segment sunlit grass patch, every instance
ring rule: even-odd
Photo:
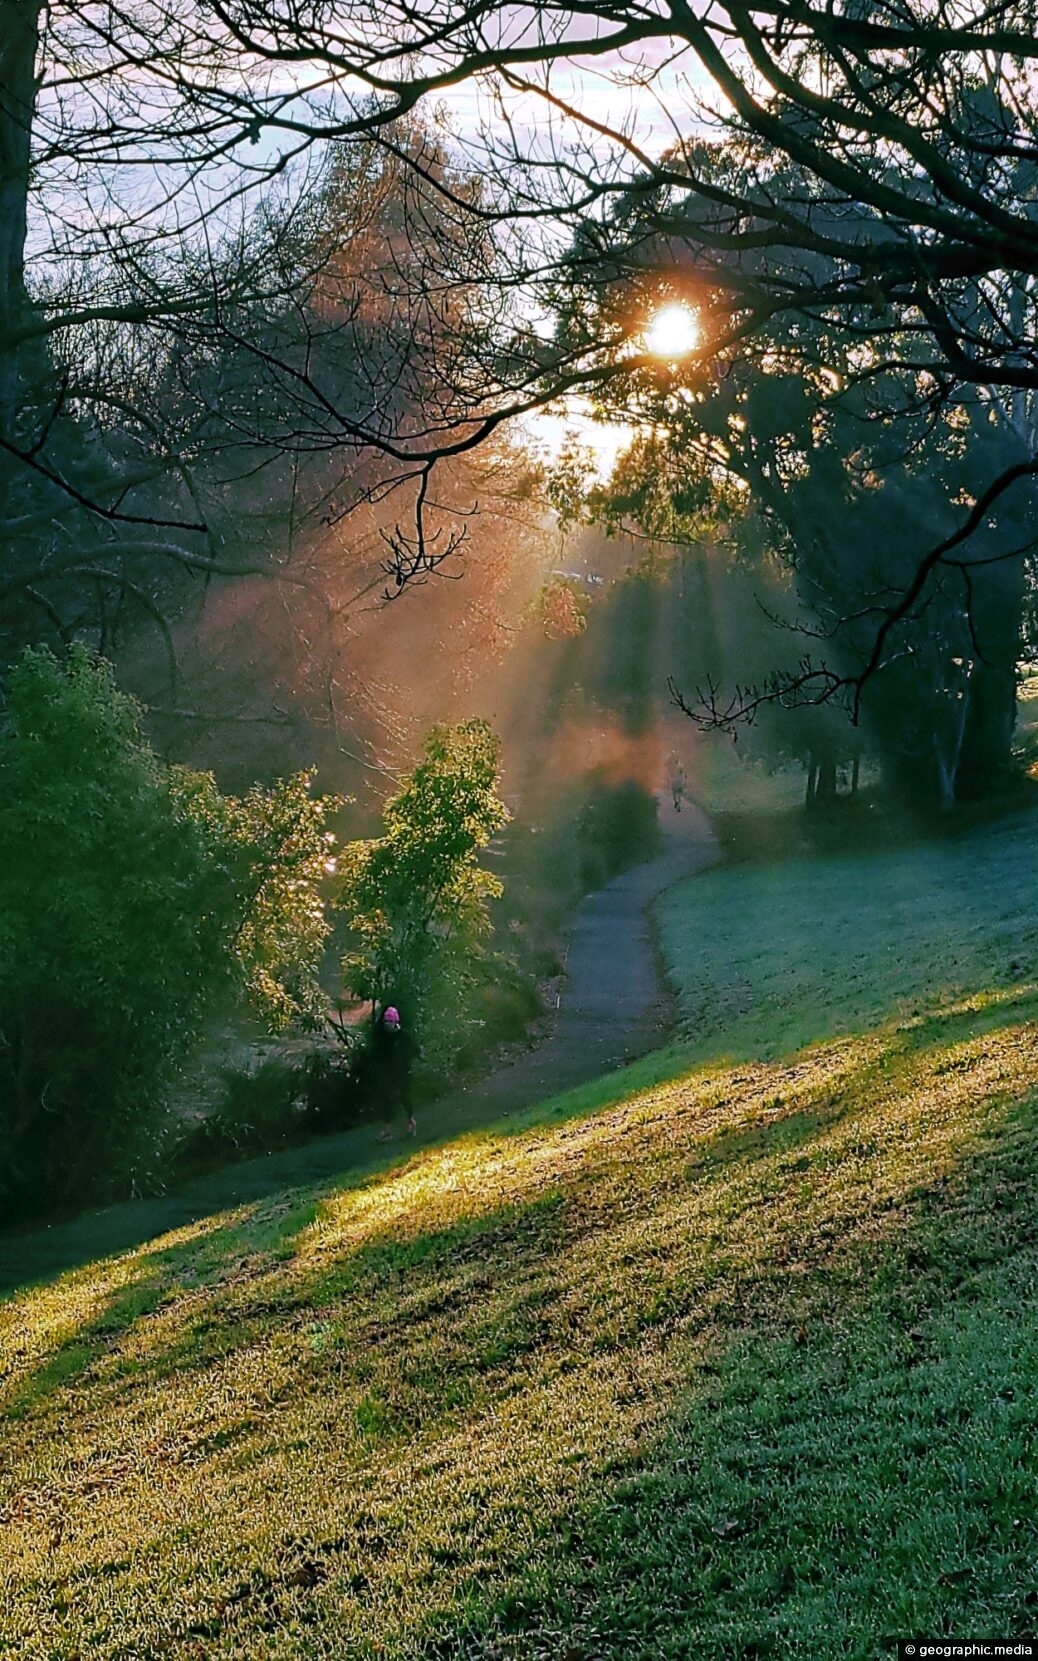
[[[0,1304],[7,1422],[0,1476],[0,1653],[25,1658],[312,1657],[615,1661],[709,1655],[872,1660],[896,1634],[1024,1632],[1032,1620],[1038,1540],[1027,1502],[1035,1463],[1036,1115],[1038,1060],[1028,847],[1009,826],[999,882],[989,840],[938,847],[924,911],[910,905],[914,867],[870,862],[903,927],[899,954],[878,922],[842,982],[818,941],[838,902],[849,920],[868,879],[842,862],[815,861],[819,882],[743,890],[748,915],[710,948],[743,968],[754,998],[728,1060],[695,1064],[681,1045],[509,1121],[346,1182],[239,1208]],[[848,1035],[783,1058],[783,1033],[818,1039],[832,1018]],[[763,960],[793,914],[800,917],[781,973]],[[937,878],[960,886],[959,907],[941,901]],[[691,885],[708,909],[717,875]]]
[[[824,1633],[850,1599],[861,1657],[893,1614],[928,1625],[966,1596],[952,1569],[934,1588],[907,1561],[912,1540],[935,1542],[950,1565],[961,1533],[995,1611],[1015,1598],[1026,1542],[1014,1521],[1024,1422],[1005,1440],[1004,1507],[986,1540],[976,1524],[999,1424],[977,1393],[1021,1392],[1033,1340],[1021,1314],[1011,1351],[1000,1357],[986,1316],[983,1356],[962,1374],[961,1399],[984,1433],[959,1439],[942,1422],[976,1311],[1009,1305],[1030,1271],[1033,1100],[1038,1081],[1033,999],[1018,985],[783,1061],[690,1069],[673,1050],[501,1127],[422,1152],[354,1185],[243,1207],[0,1305],[1,1341],[17,1345],[0,1488],[4,1531],[2,1643],[17,1657],[478,1657],[684,1655],[709,1636],[715,1654],[845,1655]],[[940,1514],[916,1535],[894,1521],[905,1476]],[[940,1385],[920,1395],[924,1363]]]
[[[225,1270],[227,1219],[215,1215],[170,1232],[158,1242],[64,1275],[58,1282],[41,1284],[0,1305],[0,1406],[9,1410],[16,1401],[20,1383],[35,1376],[38,1383],[43,1369],[53,1367],[60,1373],[76,1369],[62,1365],[62,1353],[86,1345],[90,1334],[103,1335],[111,1324],[130,1325],[135,1317],[160,1299],[163,1287],[172,1282],[171,1264],[190,1247],[190,1268],[183,1271],[188,1278],[202,1279],[208,1258]],[[211,1235],[219,1236],[215,1254],[208,1253],[202,1243]]]

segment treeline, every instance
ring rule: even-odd
[[[329,1001],[321,982],[322,957],[338,917],[346,926],[341,984],[349,996],[401,1006],[431,1065],[445,1066],[480,1016],[477,997],[491,930],[489,903],[502,889],[477,858],[508,816],[497,794],[498,742],[483,722],[433,730],[416,767],[385,806],[380,835],[338,849],[328,821],[339,803],[316,794],[306,773],[235,798],[220,791],[212,775],[161,762],[142,732],[140,707],[115,685],[110,665],[79,645],[59,659],[47,648],[29,649],[9,672],[0,753],[0,1213],[5,1223],[110,1194],[165,1184],[188,1131],[169,1111],[173,1091],[214,1019],[232,1020],[248,1009],[270,1029],[327,1033]],[[346,1100],[350,1057],[343,1056],[341,1087]]]
[[[534,530],[529,462],[507,445],[441,466],[427,517],[416,518],[425,473],[379,448],[379,440],[465,420],[464,365],[478,310],[478,276],[487,250],[459,244],[444,191],[472,191],[430,132],[413,122],[393,129],[393,148],[375,140],[327,146],[319,166],[267,187],[236,225],[227,220],[202,237],[154,231],[154,271],[144,256],[115,272],[98,251],[67,267],[69,327],[12,349],[0,330],[0,360],[12,423],[0,433],[0,494],[6,515],[0,586],[0,668],[27,643],[86,641],[113,659],[155,712],[160,740],[191,745],[190,723],[244,753],[280,745],[298,758],[315,728],[326,753],[336,753],[343,726],[376,740],[400,721],[409,704],[392,671],[380,675],[366,641],[381,601],[436,571],[470,573],[453,660],[431,672],[438,689],[464,677],[466,658],[501,619],[507,625],[536,589],[536,576],[521,597],[510,591]],[[117,282],[141,318],[70,322],[91,283],[104,295]],[[23,311],[62,310],[53,278],[27,262]],[[412,685],[414,749],[432,702]],[[154,318],[133,290],[165,296]],[[439,274],[439,304],[423,278],[434,265]]]
[[[331,843],[325,804],[313,796],[305,774],[236,799],[220,793],[211,775],[162,764],[142,735],[138,706],[115,686],[110,666],[78,645],[59,660],[46,648],[27,651],[6,676],[6,706],[0,744],[0,1213],[6,1221],[154,1180],[162,1162],[167,1094],[207,1022],[247,999],[272,1027],[315,1015],[319,1006],[317,974],[328,927],[321,895]]]
[[[607,487],[563,477],[558,487],[568,512],[638,532],[679,563],[706,558],[751,604],[742,606],[748,650],[720,664],[708,641],[682,665],[677,690],[700,728],[757,726],[765,752],[803,761],[812,800],[832,799],[839,775],[854,779],[864,758],[876,764],[889,799],[939,810],[999,793],[1011,776],[1018,665],[1034,650],[1038,570],[1034,554],[1036,403],[1034,391],[956,382],[920,353],[913,322],[878,296],[849,326],[818,307],[767,318],[748,336],[692,362],[621,370],[600,394],[602,417],[643,424]],[[611,326],[630,309],[632,288],[697,303],[699,277],[693,255],[695,213],[710,214],[709,198],[688,207],[694,221],[680,235],[661,232],[670,196],[647,187],[644,200],[608,227],[609,254],[594,258],[602,233],[577,238],[592,271],[576,270],[559,327],[568,341]],[[819,183],[775,148],[761,147],[773,189],[814,229],[835,211],[819,198]],[[693,167],[721,193],[737,188],[746,154],[736,138],[672,154],[676,174]],[[843,204],[832,230],[865,239],[876,230],[871,208]],[[715,254],[711,281],[752,282],[754,258]],[[822,294],[834,268],[821,251],[803,254],[802,271]],[[987,302],[981,282],[964,278],[958,304],[978,321]],[[771,640],[762,654],[753,604],[773,618]]]
[[[420,485],[356,435],[375,419],[389,427],[457,416],[438,406],[433,358],[463,352],[470,317],[456,283],[442,313],[413,301],[413,260],[443,261],[453,233],[443,198],[416,183],[415,160],[468,191],[430,135],[413,125],[396,132],[408,160],[375,143],[330,148],[320,173],[253,212],[246,232],[209,249],[221,301],[168,326],[98,324],[16,354],[21,440],[47,467],[3,462],[9,516],[0,615],[3,674],[1,829],[9,901],[0,988],[0,1212],[7,1221],[171,1180],[188,1125],[167,1110],[191,1079],[200,1040],[253,1023],[310,1032],[321,1075],[322,1126],[342,1122],[350,1055],[336,1053],[326,1018],[335,996],[396,1000],[422,1038],[425,1070],[439,1077],[523,1032],[540,1007],[537,983],[557,969],[556,934],[573,899],[652,844],[650,783],[597,775],[594,756],[532,788],[557,733],[530,686],[557,673],[543,599],[553,553],[535,468],[520,446],[503,441],[439,467],[436,512],[448,521],[456,491],[457,533],[403,531]],[[488,707],[500,715],[510,800],[529,799],[541,840],[517,827],[497,849],[511,894],[469,859],[484,835],[466,811],[461,826],[426,787],[463,777],[490,802],[497,744],[470,717]],[[266,1112],[270,1135],[292,1134],[298,1101],[288,1073],[268,1114],[245,1070],[224,1092],[243,1104],[230,1140],[252,1146]],[[414,870],[436,860],[435,829],[461,837],[450,882]],[[348,851],[331,852],[332,827]]]

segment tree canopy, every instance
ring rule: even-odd
[[[485,83],[499,101],[479,152],[483,188],[474,199],[420,155],[410,163],[473,221],[610,218],[618,200],[643,201],[647,179],[668,194],[658,223],[694,246],[706,288],[716,276],[734,327],[798,307],[838,310],[849,325],[872,305],[912,306],[939,359],[959,376],[1033,387],[1038,370],[1017,302],[1036,266],[1034,104],[1035,18],[1030,0],[822,4],[784,0],[694,8],[679,0],[651,8],[632,0],[573,6],[540,0],[504,10],[492,1],[431,0],[419,10],[398,0],[339,5],[316,0],[196,0],[185,6],[147,0],[116,8],[99,0],[62,0],[51,8],[9,0],[2,10],[11,212],[5,263],[15,304],[21,261],[16,181],[28,172],[30,131],[37,177],[84,191],[87,166],[114,183],[134,168],[162,169],[159,201],[116,190],[107,246],[129,257],[141,227],[189,232],[204,208],[189,189],[201,170],[222,161],[204,205],[227,200],[285,168],[285,157],[322,141],[374,135],[399,151],[394,124],[468,80]],[[71,313],[35,305],[15,326],[23,339],[60,330],[79,318],[172,315],[191,300],[168,289],[147,295],[101,294]],[[680,83],[687,105],[666,111],[679,143],[664,154],[642,134],[654,94],[664,100]],[[742,139],[740,168],[723,182],[704,161],[711,134]],[[548,138],[519,112],[521,94],[535,99],[559,124]],[[618,88],[607,108],[583,95],[595,75]],[[961,285],[985,279],[985,306],[979,310]],[[58,219],[54,247],[68,246],[72,223]],[[38,51],[43,69],[37,85],[28,68]]]
[[[479,865],[479,855],[510,816],[497,794],[500,743],[484,721],[477,720],[433,730],[426,739],[423,757],[384,808],[381,836],[349,844],[341,851],[339,904],[346,914],[355,945],[344,960],[344,981],[352,992],[377,1004],[396,1003],[431,1047],[447,1050],[446,1033],[454,1037],[465,1030],[465,1004],[490,926],[488,902],[503,892],[499,880]]]
[[[187,1062],[203,1028],[243,999],[272,1027],[312,1011],[318,999],[317,970],[327,930],[321,895],[329,854],[326,802],[314,797],[305,774],[238,799],[220,794],[211,776],[164,765],[141,735],[139,707],[115,686],[110,666],[76,646],[61,660],[45,649],[26,652],[10,673],[0,744],[0,1187],[9,1213],[28,1203],[66,1201],[126,1176],[127,1163],[150,1161],[144,1127],[158,1128],[166,1090]]]
[[[906,376],[917,404],[954,401],[965,386],[1026,398],[1038,385],[1034,280],[1038,258],[1035,20],[1032,3],[759,0],[754,4],[525,4],[311,0],[67,1],[0,4],[0,270],[0,451],[16,526],[50,537],[55,495],[82,508],[105,547],[75,559],[82,592],[163,614],[163,596],[134,574],[141,543],[200,573],[238,569],[215,502],[199,498],[197,455],[233,454],[244,478],[243,445],[279,455],[379,455],[360,488],[403,491],[400,527],[386,538],[391,590],[436,568],[464,536],[464,511],[440,502],[431,479],[437,462],[477,446],[509,419],[574,389],[606,388],[651,359],[641,338],[653,304],[679,295],[700,317],[696,362],[731,363],[775,333],[839,342],[844,376],[863,385],[885,418],[903,411]],[[332,316],[338,342],[372,348],[354,326],[372,313],[371,268],[343,306],[334,288],[366,242],[329,249],[300,208],[308,168],[363,218],[378,176],[398,180],[395,212],[380,221],[380,339],[367,372],[314,345]],[[900,593],[914,607],[937,563],[984,527],[1003,490],[1038,470],[1029,420],[1017,421],[1018,452],[961,504],[957,524],[921,554]],[[59,557],[15,565],[6,588],[56,626],[72,627],[52,573],[69,568],[65,544]],[[148,425],[156,361],[193,420]],[[466,84],[481,115],[455,131],[436,103]]]

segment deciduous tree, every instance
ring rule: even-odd
[[[429,1051],[443,1053],[465,1028],[465,1005],[490,927],[488,902],[502,893],[500,881],[478,864],[479,855],[509,816],[497,793],[499,742],[484,721],[434,729],[426,740],[423,758],[384,809],[382,835],[344,847],[340,863],[342,878],[338,901],[357,944],[344,960],[344,982],[354,994],[379,1006],[391,1001],[401,1007]]]
[[[313,796],[304,775],[238,800],[221,796],[211,777],[164,766],[140,735],[140,709],[114,685],[111,667],[75,646],[60,660],[45,649],[26,652],[9,675],[0,753],[0,1183],[8,1216],[110,1188],[126,1180],[134,1159],[146,1168],[151,1158],[143,1131],[160,1127],[163,1096],[206,1024],[244,998],[272,1026],[306,1014],[315,1003],[317,966],[327,930],[321,895],[329,853],[325,803]]]

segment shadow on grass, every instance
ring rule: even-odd
[[[123,1202],[52,1226],[0,1233],[0,1298],[27,1286],[48,1283],[63,1274],[117,1253],[130,1252],[168,1233],[189,1227],[216,1212],[256,1205],[291,1188],[332,1180],[361,1183],[386,1162],[385,1149],[374,1149],[371,1129],[341,1133],[280,1153],[258,1157],[196,1179],[165,1196]]]
[[[185,1239],[114,1260],[90,1286],[72,1281],[65,1301],[60,1284],[51,1289],[57,1340],[41,1364],[24,1370],[10,1389],[7,1411],[25,1414],[109,1356],[110,1390],[189,1369],[200,1370],[256,1343],[272,1321],[317,1322],[337,1301],[408,1292],[407,1322],[419,1322],[444,1311],[443,1277],[450,1266],[465,1265],[455,1297],[487,1297],[487,1278],[476,1271],[485,1260],[496,1262],[496,1303],[527,1278],[531,1256],[550,1261],[563,1235],[571,1246],[599,1226],[593,1211],[583,1218],[556,1193],[530,1193],[514,1204],[470,1195],[471,1214],[444,1227],[412,1227],[408,1212],[432,1218],[445,1193],[452,1204],[451,1145],[446,1143],[379,1171],[354,1171],[322,1195],[286,1193],[273,1203],[244,1206],[232,1219],[184,1229]],[[720,1183],[738,1166],[782,1158],[790,1182],[814,1164],[813,1142],[849,1115],[860,1114],[871,1083],[879,1086],[890,1071],[939,1048],[950,1053],[937,1072],[969,1069],[976,1057],[954,1046],[1012,1026],[1006,1016],[1027,1000],[1021,991],[980,1009],[970,1006],[902,1024],[863,1054],[844,1042],[822,1047],[837,1056],[846,1051],[850,1073],[829,1069],[809,1084],[796,1063],[727,1074],[716,1065],[695,1073],[696,1087],[719,1090],[720,1107],[751,1081],[764,1092],[763,1108],[749,1123],[703,1125],[682,1168],[685,1183]],[[672,1048],[458,1143],[466,1159],[492,1158],[494,1150],[542,1130],[552,1135],[681,1075],[682,1052]],[[157,1319],[145,1354],[119,1360],[120,1339],[136,1322],[169,1306],[169,1337],[161,1337]],[[461,1320],[455,1352],[462,1366],[466,1342],[479,1347],[478,1321],[469,1333]],[[558,1291],[547,1268],[541,1275],[538,1299],[548,1306]],[[315,1351],[334,1349],[337,1339],[332,1328],[316,1337]],[[342,1236],[336,1234],[335,1212],[344,1207],[350,1220]]]
[[[182,1274],[196,1279],[200,1251],[228,1264],[251,1246],[250,1215],[211,1229],[186,1231],[187,1239],[115,1262],[90,1285],[69,1287],[67,1301],[54,1294],[50,1325],[57,1336],[44,1364],[18,1374],[0,1402],[4,1415],[14,1418],[23,1416],[44,1403],[55,1390],[72,1387],[106,1354],[111,1351],[130,1328],[158,1312]],[[290,1226],[297,1227],[298,1217],[294,1217]]]
[[[68,1368],[51,1353],[24,1378],[23,1410],[42,1416],[24,1435],[23,1464],[38,1457],[43,1415],[72,1426],[81,1405],[88,1429],[61,1474],[60,1498],[82,1528],[75,1478],[92,1460],[157,1420],[185,1472],[170,1496],[200,1531],[183,1546],[228,1567],[226,1588],[193,1571],[193,1622],[178,1633],[261,1655],[274,1627],[322,1618],[348,1655],[622,1661],[629,1657],[877,1657],[892,1632],[968,1630],[1022,1621],[1036,1541],[1022,1493],[1034,1460],[1031,1378],[1038,1351],[1027,1307],[1036,1290],[1034,1035],[1011,1018],[1022,1006],[1004,1002],[825,1047],[783,1065],[710,1071],[658,1092],[646,1080],[662,1059],[627,1071],[624,1107],[584,1090],[501,1131],[473,1136],[302,1206],[287,1197],[99,1271],[79,1316],[61,1309],[62,1286],[25,1295],[25,1312],[50,1307]],[[140,1520],[129,1486],[102,1516],[106,1532]],[[139,1557],[139,1574],[165,1572],[156,1535]],[[125,1620],[147,1605],[148,1586],[135,1581]]]
[[[401,1335],[456,1312],[455,1362],[459,1379],[492,1369],[536,1342],[537,1324],[516,1317],[521,1304],[528,1315],[540,1301],[527,1287],[531,1268],[559,1243],[563,1206],[559,1194],[549,1193],[463,1218],[450,1227],[417,1232],[403,1238],[375,1237],[311,1273],[295,1274],[294,1243],[301,1227],[316,1220],[320,1207],[295,1208],[280,1218],[250,1215],[204,1236],[206,1272],[198,1273],[199,1239],[141,1256],[126,1279],[106,1293],[99,1309],[63,1337],[42,1365],[21,1375],[0,1405],[11,1420],[44,1408],[52,1394],[89,1380],[95,1411],[133,1390],[231,1363],[277,1327],[305,1334],[297,1362],[278,1390],[265,1392],[266,1409],[321,1387],[321,1371],[341,1354],[348,1326],[351,1351],[367,1350],[366,1376],[376,1376],[371,1357],[392,1347]],[[121,1357],[120,1342],[139,1321],[147,1328],[167,1306],[173,1330]],[[374,1294],[403,1305],[395,1319],[386,1319],[382,1304],[369,1322],[355,1312]],[[377,1391],[368,1393],[361,1415],[379,1416]],[[456,1388],[442,1397],[445,1408],[457,1409],[463,1395]],[[336,1323],[337,1308],[349,1302],[350,1321]],[[487,1274],[486,1264],[507,1263],[507,1273]],[[394,1415],[387,1410],[379,1418],[383,1429]],[[501,1322],[501,1308],[510,1308],[511,1319]]]
[[[537,1294],[523,1302],[550,1304],[558,1294],[549,1264],[565,1233],[571,1243],[587,1231],[556,1192],[528,1195],[519,1204],[480,1206],[450,1226],[399,1233],[392,1195],[422,1173],[422,1155],[371,1180],[346,1184],[302,1206],[248,1207],[232,1220],[201,1233],[188,1227],[185,1240],[117,1260],[76,1322],[74,1294],[58,1317],[62,1335],[44,1363],[19,1375],[2,1405],[11,1417],[26,1415],[108,1359],[108,1376],[91,1380],[96,1398],[186,1371],[201,1371],[255,1344],[275,1321],[296,1326],[324,1315],[341,1300],[406,1295],[406,1312],[395,1323],[376,1317],[377,1334],[362,1329],[362,1342],[385,1345],[400,1325],[415,1327],[457,1305],[461,1327],[453,1351],[455,1368],[470,1374],[473,1355],[483,1357],[480,1368],[514,1359],[516,1344],[487,1343],[481,1319],[464,1319],[463,1300],[492,1297],[497,1310],[508,1303],[509,1289],[525,1286],[533,1259],[546,1264]],[[705,1138],[700,1162],[704,1173],[720,1180],[726,1163],[752,1150],[762,1156],[808,1137],[839,1110],[830,1106],[794,1114],[749,1132],[719,1133]],[[171,1336],[151,1339],[146,1357],[119,1358],[120,1340],[133,1325],[179,1300],[182,1308]],[[370,1199],[369,1237],[334,1239],[335,1208]],[[586,1116],[595,1086],[561,1099],[549,1119],[526,1115],[525,1127],[551,1127]],[[324,1319],[316,1336],[318,1353],[336,1348],[336,1329]],[[487,1147],[520,1134],[523,1127],[508,1126],[485,1138]],[[627,1072],[657,1080],[661,1067],[641,1064]],[[519,1348],[534,1343],[534,1331],[520,1322]],[[303,1378],[286,1380],[283,1395],[303,1387]],[[307,1244],[325,1248],[308,1258]]]
[[[289,1388],[319,1393],[341,1364],[333,1305],[341,1298],[354,1310],[380,1292],[396,1321],[378,1309],[350,1329],[347,1362],[357,1387],[336,1421],[342,1438],[359,1438],[402,1501],[396,1509],[361,1499],[346,1530],[296,1530],[276,1561],[221,1599],[191,1634],[244,1642],[301,1619],[301,1603],[319,1598],[380,1638],[347,1653],[440,1661],[679,1661],[701,1651],[720,1661],[879,1661],[897,1636],[1024,1636],[1035,1616],[1037,1531],[1031,1499],[1035,1436],[1032,1380],[1038,1361],[1038,1226],[1034,1213],[1036,1102],[1032,1086],[1010,1094],[931,1180],[910,1186],[873,1231],[849,1228],[838,1240],[805,1208],[793,1262],[752,1260],[733,1271],[723,1306],[710,1302],[708,1280],[627,1325],[581,1326],[579,1254],[595,1241],[597,1221],[552,1192],[398,1240],[374,1239],[311,1279],[309,1314],[329,1292],[331,1322],[311,1329],[315,1365]],[[532,1483],[540,1466],[533,1446],[511,1439],[499,1392],[487,1399],[482,1386],[548,1345],[561,1355],[554,1375],[536,1383],[546,1417],[515,1422],[551,1446],[556,1492],[531,1490],[539,1507],[532,1535],[511,1523],[521,1496],[489,1459],[467,1504],[471,1467],[495,1433]],[[818,1094],[801,1108],[781,1106],[743,1153],[780,1185],[798,1149],[813,1163],[847,1106]],[[700,1188],[732,1180],[740,1138],[720,1131],[683,1174]],[[407,1567],[408,1624],[386,1623],[384,1577],[396,1585]],[[465,1477],[440,1491],[434,1522],[419,1509],[422,1483],[441,1483],[451,1456]],[[424,1466],[417,1454],[432,1427],[465,1433]],[[620,1433],[601,1435],[571,1413],[597,1400]],[[569,1395],[575,1371],[597,1369],[601,1396]],[[495,1562],[487,1543],[499,1528],[512,1529],[506,1554]],[[321,1219],[291,1239],[296,1264]],[[254,1309],[249,1321],[285,1316],[276,1300]],[[658,1416],[642,1411],[654,1392],[664,1399]],[[680,1195],[667,1185],[673,1220],[681,1217]]]
[[[564,1201],[554,1187],[502,1206],[489,1194],[467,1193],[470,1214],[444,1228],[410,1227],[409,1209],[431,1216],[439,1202],[455,1203],[449,1143],[375,1173],[360,1173],[303,1202],[291,1192],[278,1204],[244,1206],[233,1219],[202,1230],[188,1226],[185,1240],[113,1261],[111,1284],[90,1302],[79,1324],[70,1308],[61,1312],[62,1337],[44,1364],[23,1374],[8,1396],[7,1412],[23,1415],[109,1357],[109,1376],[93,1388],[112,1392],[185,1371],[200,1371],[257,1343],[273,1321],[299,1326],[343,1300],[406,1295],[406,1315],[390,1325],[380,1314],[360,1336],[362,1342],[384,1344],[395,1325],[417,1326],[457,1304],[460,1325],[451,1353],[462,1374],[471,1371],[468,1354],[486,1354],[482,1319],[463,1320],[463,1298],[491,1301],[499,1316],[513,1290],[526,1284],[533,1259],[543,1264],[536,1296],[523,1302],[550,1305],[559,1295],[551,1265],[563,1238],[570,1245],[594,1233],[601,1220]],[[764,1159],[791,1150],[843,1116],[847,1108],[827,1076],[814,1090],[799,1084],[799,1107],[749,1128],[706,1131],[685,1171],[687,1180],[724,1181],[727,1167],[750,1155]],[[578,1123],[674,1076],[679,1056],[667,1050],[528,1113],[470,1136],[458,1146],[477,1163],[521,1137]],[[176,1300],[182,1304],[174,1335],[150,1340],[147,1359],[136,1356],[121,1366],[117,1354],[122,1336],[137,1321],[168,1308],[172,1325]],[[495,1364],[513,1360],[516,1346],[490,1343]],[[335,1330],[324,1322],[316,1350],[335,1349]],[[344,1207],[351,1221],[344,1236],[336,1233],[336,1212]],[[447,1295],[442,1288],[448,1269],[458,1284]],[[285,1383],[284,1396],[303,1386],[302,1377]],[[533,1342],[522,1322],[518,1348]],[[60,1299],[60,1282],[49,1295]]]
[[[346,1191],[379,1180],[399,1162],[374,1143],[370,1126],[320,1139],[278,1154],[266,1155],[195,1180],[165,1197],[127,1202],[47,1228],[0,1234],[0,1298],[32,1285],[46,1284],[69,1272],[115,1254],[132,1251],[172,1230],[189,1227],[216,1212],[260,1204],[295,1187],[329,1184]],[[704,1078],[738,1066],[776,1066],[748,1052],[720,1053],[715,1042],[701,1047],[690,1041],[667,1046],[600,1078],[503,1118],[473,1091],[461,1112],[432,1104],[424,1115],[420,1149],[431,1150],[473,1130],[495,1136],[521,1135],[537,1125],[553,1126],[617,1104],[630,1094],[675,1080],[691,1069]],[[1008,1015],[1033,1010],[1037,1000],[1033,987],[1023,986],[998,994],[985,1009],[966,999],[951,1010],[932,1012],[900,1027],[906,1046],[941,1042],[956,1028],[981,1032],[1004,1024]]]
[[[590,1474],[581,1498],[540,1535],[523,1572],[430,1621],[411,1653],[433,1661],[492,1655],[496,1661],[680,1661],[699,1652],[716,1661],[878,1661],[891,1655],[897,1638],[1016,1640],[1033,1636],[1038,1608],[1033,1477],[1036,1435],[1032,1382],[1038,1362],[1038,1229],[1033,1206],[1038,1103],[1033,1095],[1015,1107],[994,1143],[913,1199],[911,1211],[863,1246],[856,1259],[783,1300],[760,1300],[726,1341],[700,1349],[675,1338],[675,1366],[686,1375],[668,1422],[648,1444],[622,1449]]]
[[[132,1252],[169,1232],[189,1227],[219,1211],[258,1205],[296,1187],[330,1185],[345,1192],[381,1179],[419,1151],[433,1150],[465,1134],[509,1135],[542,1121],[549,1125],[614,1103],[632,1091],[671,1079],[688,1066],[686,1050],[672,1046],[560,1096],[502,1118],[498,1109],[484,1109],[475,1090],[463,1111],[444,1115],[434,1102],[424,1114],[421,1136],[403,1152],[377,1143],[370,1126],[341,1133],[280,1153],[260,1157],[200,1178],[164,1197],[126,1202],[46,1228],[0,1233],[0,1299],[119,1253]]]

